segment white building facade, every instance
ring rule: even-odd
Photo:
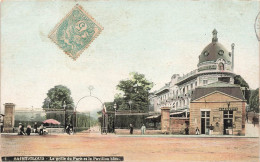
[[[197,65],[197,69],[194,70],[185,75],[181,76],[178,74],[174,74],[171,78],[170,82],[166,83],[162,88],[152,93],[149,97],[150,105],[149,107],[150,111],[160,112],[160,107],[171,107],[171,116],[175,114],[180,114],[183,112],[189,112],[190,103],[191,97],[196,87],[201,86],[207,85],[212,83],[220,81],[229,83],[234,84],[234,78],[236,74],[233,73],[234,65],[234,44],[232,43],[230,52],[221,44],[218,42],[217,31],[214,29],[212,33],[213,35],[212,42],[204,48],[199,56],[199,62]]]

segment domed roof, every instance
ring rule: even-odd
[[[212,42],[204,48],[199,57],[199,64],[208,61],[214,61],[214,62],[218,60],[219,59],[224,59],[226,61],[231,61],[232,57],[231,58],[231,53],[228,52],[228,51],[222,44],[218,43],[217,32],[214,28]]]

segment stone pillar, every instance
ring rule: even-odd
[[[168,107],[162,107],[161,110],[161,129],[162,133],[169,133],[170,127],[170,108]]]
[[[13,131],[15,119],[15,104],[11,103],[6,103],[5,105],[4,103],[5,109],[4,125],[4,132],[7,133],[12,133]]]

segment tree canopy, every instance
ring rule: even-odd
[[[247,101],[247,103],[249,103],[250,97],[250,92],[248,83],[239,75],[236,75],[234,78],[234,84],[240,85],[240,87],[244,87],[247,88],[243,90],[244,92],[243,91],[244,96]]]
[[[132,72],[131,74],[130,72],[130,78],[125,80],[121,80],[117,86],[118,91],[119,90],[123,92],[122,93],[116,94],[113,102],[117,104],[117,109],[126,110],[130,110],[130,108],[134,111],[148,111],[148,107],[149,103],[148,98],[149,94],[149,90],[153,87],[153,83],[149,81],[146,79],[144,74],[140,74],[136,72]]]
[[[257,112],[259,112],[259,88],[255,89],[257,90],[253,90],[251,94],[249,103],[250,105],[251,110],[253,110]]]
[[[249,87],[249,86],[247,82],[239,75],[236,75],[234,78],[234,84],[237,84],[241,86],[242,87],[250,88]]]
[[[48,108],[63,109],[63,105],[66,104],[66,109],[73,109],[74,105],[73,99],[72,99],[71,95],[71,91],[65,86],[62,85],[58,85],[53,88],[52,88],[48,91],[47,96],[44,100],[42,108]]]

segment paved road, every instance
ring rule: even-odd
[[[1,140],[1,156],[17,156],[24,155],[33,156],[31,155],[40,156],[48,155],[52,156],[124,156],[125,161],[237,161],[254,162],[259,160],[259,155],[257,150],[259,150],[258,138],[189,138],[181,137],[177,138],[171,137],[120,137],[112,134],[104,135],[97,133],[84,133],[86,134],[64,135],[28,136],[2,135]]]

